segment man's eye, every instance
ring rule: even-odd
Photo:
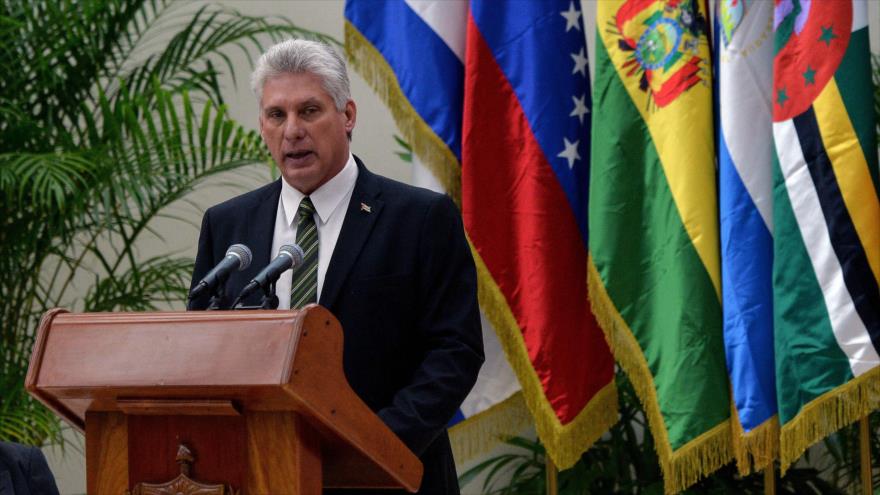
[[[317,107],[305,107],[307,108],[303,109],[302,114],[307,116],[316,114],[318,111]]]

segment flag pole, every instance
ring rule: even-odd
[[[764,491],[765,495],[775,495],[775,468],[772,462],[769,466],[764,469],[764,484],[765,488]]]
[[[546,462],[546,495],[558,495],[557,478],[558,472],[556,467],[551,458],[547,455],[545,456]]]
[[[862,486],[862,493],[866,495],[871,495],[873,492],[870,447],[869,422],[869,416],[867,415],[859,419],[860,441],[861,474]]]

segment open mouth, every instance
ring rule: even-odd
[[[301,160],[312,154],[312,152],[308,150],[304,150],[302,151],[294,151],[285,153],[284,155],[286,159]]]

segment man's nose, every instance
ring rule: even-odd
[[[284,138],[290,140],[295,140],[303,138],[305,135],[305,129],[302,120],[293,115],[287,118],[284,125]]]

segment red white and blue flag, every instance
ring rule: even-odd
[[[592,314],[587,297],[589,143],[591,102],[586,44],[580,3],[569,0],[523,1],[480,0],[464,1],[393,0],[382,2],[348,0],[346,7],[346,48],[350,61],[388,104],[402,133],[411,144],[416,155],[431,170],[439,183],[459,204],[478,268],[481,306],[521,386],[522,396],[549,455],[561,469],[571,466],[590,445],[617,420],[617,397],[613,382],[613,359]],[[482,377],[467,403],[476,395],[491,393],[492,378]],[[493,407],[493,401],[483,401],[483,407]],[[463,417],[483,412],[476,409]]]

